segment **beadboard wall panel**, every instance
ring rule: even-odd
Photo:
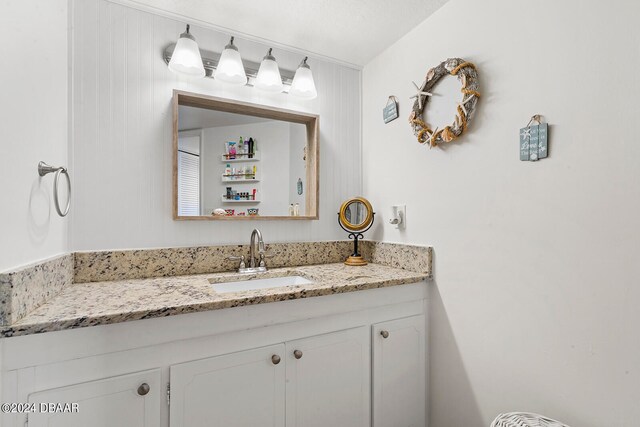
[[[259,222],[266,240],[273,242],[343,239],[345,235],[336,224],[335,214],[344,199],[361,193],[361,143],[360,106],[361,70],[309,58],[318,90],[318,98],[311,101],[298,100],[285,94],[264,94],[250,87],[229,87],[210,79],[189,79],[171,73],[162,59],[162,51],[184,31],[184,22],[103,0],[72,1],[73,142],[71,150],[74,175],[74,206],[72,219],[71,250],[90,250],[138,248],[236,243],[245,241],[257,223],[237,222],[173,221],[172,216],[172,119],[170,106],[173,89],[177,89],[320,114],[320,219],[316,221],[285,221]],[[230,35],[193,25],[192,31],[202,49],[221,51]],[[245,59],[259,61],[270,46],[236,38],[236,44]],[[282,68],[295,69],[302,58],[299,54],[273,50]]]

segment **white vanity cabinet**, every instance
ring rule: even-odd
[[[279,344],[176,365],[170,367],[170,423],[172,427],[248,426],[285,427],[285,381],[284,344]]]
[[[17,337],[0,340],[0,402],[78,403],[79,412],[51,414],[0,414],[0,426],[5,427],[206,427],[397,427],[426,427],[426,282],[407,285],[203,312]]]
[[[286,344],[287,355],[286,420],[286,427],[370,427],[370,355],[369,332],[367,327],[361,327],[293,341]]]
[[[139,427],[156,427],[160,425],[161,414],[160,410],[162,397],[161,388],[160,369],[150,371],[121,376],[37,392],[29,395],[28,402],[36,405],[36,412],[28,414],[28,427],[111,427],[116,426]],[[40,405],[57,404],[76,404],[77,411],[72,407],[58,407],[59,412],[45,409]]]
[[[170,427],[192,427],[229,426],[246,427],[256,426],[273,427],[364,427],[369,426],[370,398],[370,352],[368,327],[362,327],[301,339],[281,344],[234,353],[176,365],[170,367]]]
[[[372,326],[372,365],[373,379],[372,383],[373,427],[424,427],[426,423],[426,348],[425,344],[426,334],[425,315],[418,315],[411,317],[378,323]]]

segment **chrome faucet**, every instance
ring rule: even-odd
[[[250,245],[249,266],[247,267],[245,263],[245,256],[232,256],[228,259],[241,262],[238,271],[240,273],[251,273],[266,272],[267,268],[265,262],[265,258],[272,256],[265,252],[265,246],[262,235],[259,229],[254,229],[251,234],[250,241]],[[257,236],[257,242],[255,241]]]
[[[250,268],[256,268],[256,235],[258,239],[258,246],[257,250],[260,257],[260,263],[264,264],[264,259],[263,260],[265,250],[264,249],[264,243],[263,239],[262,234],[259,229],[253,229],[250,239]],[[260,265],[261,268],[265,265]]]

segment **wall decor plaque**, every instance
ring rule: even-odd
[[[399,116],[398,107],[398,103],[396,97],[392,95],[393,96],[389,96],[386,106],[383,109],[383,117],[384,123],[388,123],[398,118]]]
[[[520,161],[536,161],[548,156],[548,123],[541,123],[541,115],[534,115],[530,120],[526,127],[520,129]],[[537,124],[532,125],[533,122],[537,122]]]

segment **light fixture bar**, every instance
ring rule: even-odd
[[[199,49],[204,67],[205,71],[205,77],[212,78],[217,67],[221,54],[215,52]],[[255,79],[258,73],[260,63],[249,61],[243,59],[246,76]],[[284,84],[290,86],[293,80],[295,73],[295,71],[280,69],[280,73]],[[176,44],[170,44],[165,50],[163,54],[164,61],[168,64],[171,59]],[[248,86],[252,85],[250,80]]]

